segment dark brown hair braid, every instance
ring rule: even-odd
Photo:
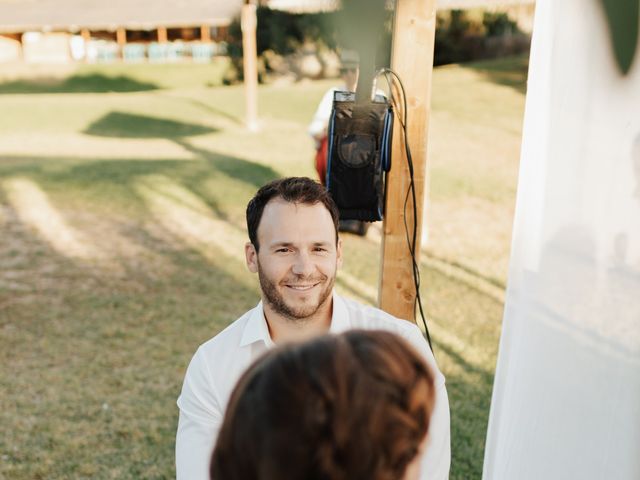
[[[359,480],[399,480],[417,454],[428,430],[430,417],[434,404],[433,376],[422,358],[403,339],[389,332],[377,331],[351,331],[337,336],[325,336],[307,343],[276,348],[253,364],[241,378],[232,395],[212,458],[211,478],[215,480]]]

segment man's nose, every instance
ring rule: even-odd
[[[292,272],[297,275],[304,276],[308,276],[312,274],[315,269],[315,265],[309,255],[305,252],[297,253],[294,263],[292,267]]]

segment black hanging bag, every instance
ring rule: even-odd
[[[362,103],[356,103],[355,93],[336,91],[334,95],[333,109],[329,124],[329,138],[327,176],[326,182],[327,188],[339,208],[341,220],[379,221],[383,218],[385,187],[385,175],[391,167],[391,145],[393,126],[393,110],[386,98],[377,94],[375,100]]]

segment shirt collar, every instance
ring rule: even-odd
[[[240,342],[240,346],[243,347],[258,341],[263,341],[266,346],[270,348],[274,345],[269,333],[268,326],[264,315],[263,304],[261,300],[256,307],[249,312],[249,317],[245,325],[242,337]]]
[[[348,311],[347,307],[343,298],[333,292],[333,303],[332,318],[329,332],[333,334],[337,334],[345,331],[349,329],[350,325]]]
[[[240,343],[241,348],[261,340],[268,347],[270,348],[275,345],[270,336],[268,326],[264,315],[263,304],[261,300],[256,307],[249,312],[249,317],[245,325]],[[333,301],[332,318],[329,332],[333,334],[340,333],[349,329],[349,319],[347,307],[343,299],[333,292]]]

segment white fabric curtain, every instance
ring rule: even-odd
[[[624,76],[617,66],[601,0],[538,0],[534,27],[520,171],[508,288],[486,447],[483,479],[488,480],[586,480],[595,479],[640,480],[640,45],[630,72]]]

